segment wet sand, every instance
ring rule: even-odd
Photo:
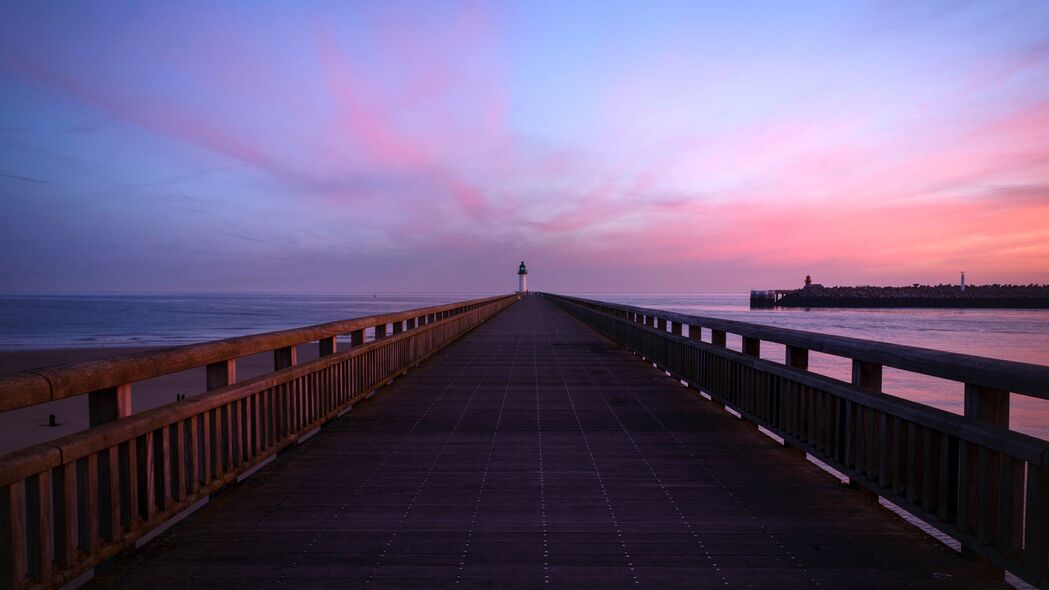
[[[0,414],[0,455],[77,432],[88,427],[87,394],[76,397],[24,408]],[[150,347],[130,348],[107,347],[36,350],[14,350],[0,351],[0,373],[19,371],[80,361],[102,359],[129,353],[154,349]],[[205,392],[205,369],[201,367],[135,383],[132,388],[132,411],[136,413],[176,401],[178,395],[194,396]],[[272,353],[267,352],[237,359],[237,377],[240,381],[272,371],[273,366]],[[304,362],[318,358],[318,348],[315,343],[298,346],[298,362]],[[55,414],[58,426],[48,427],[49,414]]]

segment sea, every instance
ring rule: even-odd
[[[181,345],[495,295],[481,292],[441,292],[433,293],[272,294],[125,294],[0,296],[0,351],[9,350]],[[696,315],[901,344],[1049,366],[1049,310],[943,309],[750,309],[748,293],[662,294],[608,293],[568,293],[577,296]],[[883,376],[885,392],[960,414],[963,406],[962,384],[887,368]],[[1011,428],[1049,440],[1049,401],[1013,394]],[[810,354],[810,370],[843,380],[850,379],[850,360],[814,352]],[[761,356],[781,363],[785,355],[784,346],[763,342]],[[740,351],[741,341],[730,336],[729,347]]]

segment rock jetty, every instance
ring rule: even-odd
[[[1049,285],[1012,285],[1008,284],[970,285],[963,290],[957,284],[919,285],[896,287],[859,286],[855,287],[830,287],[814,284],[800,289],[784,293],[776,299],[775,305],[782,307],[842,307],[859,308],[882,307],[913,307],[1049,309]]]

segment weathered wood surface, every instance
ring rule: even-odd
[[[534,295],[505,311],[289,453],[175,527],[137,553],[98,571],[93,587],[415,587],[703,587],[917,587],[990,588],[1002,586],[957,555],[842,485],[799,456],[785,449]]]

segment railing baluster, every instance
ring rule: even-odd
[[[99,529],[100,521],[99,500],[98,453],[91,453],[84,460],[85,477],[84,489],[86,525],[86,543],[85,547],[90,554],[98,550],[100,539]]]
[[[10,551],[10,583],[12,588],[21,589],[25,584],[28,574],[28,551],[26,540],[25,480],[19,480],[8,485],[6,491],[6,504],[4,508],[7,512],[7,519],[9,523],[9,535],[8,544]]]
[[[170,442],[171,436],[170,427],[165,426],[158,430],[160,436],[159,453],[160,470],[162,479],[160,483],[160,491],[159,498],[163,505],[164,510],[170,509],[172,500],[171,469],[171,447]]]
[[[206,389],[209,391],[230,385],[236,382],[236,359],[228,359],[215,363],[211,363],[206,366]]]
[[[77,476],[76,461],[70,461],[60,466],[61,478],[61,485],[63,504],[63,558],[62,565],[67,568],[72,568],[79,560],[78,548],[79,544],[79,528],[77,482]]]
[[[119,450],[117,446],[113,446],[108,449],[107,454],[109,476],[107,484],[110,502],[109,510],[110,520],[110,541],[116,541],[122,536],[123,530],[121,519],[121,496],[119,454]]]
[[[1040,581],[1043,586],[1049,581],[1049,467],[1028,464],[1026,499],[1025,498],[1026,510],[1024,532],[1024,563],[1028,570],[1040,576]]]
[[[51,469],[46,469],[37,475],[38,491],[38,511],[37,518],[38,540],[39,568],[36,579],[42,581],[50,579],[53,572],[55,543],[54,530],[54,508],[52,490]]]
[[[276,371],[297,365],[297,349],[294,345],[288,347],[278,348],[273,351],[274,359],[274,370]]]
[[[186,436],[186,428],[187,424],[183,420],[175,423],[174,427],[176,430],[176,448],[175,452],[178,477],[175,480],[178,490],[177,496],[179,501],[184,499],[190,486],[190,479],[187,467]]]
[[[203,480],[202,475],[202,468],[200,438],[200,426],[198,417],[194,416],[189,419],[189,453],[190,463],[189,468],[191,472],[190,479],[190,491],[195,494],[197,493]]]
[[[711,343],[716,346],[722,347],[723,348],[727,346],[727,336],[726,332],[722,330],[712,329],[711,334]]]
[[[753,338],[745,336],[742,339],[742,352],[746,355],[756,357],[760,357],[760,350],[761,340],[757,338]]]

